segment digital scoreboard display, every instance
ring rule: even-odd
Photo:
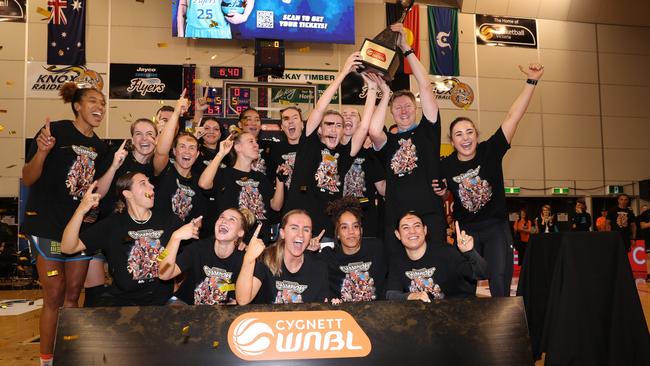
[[[234,87],[229,89],[228,94],[225,99],[223,88],[208,87],[209,89],[207,94],[208,108],[205,114],[215,116],[224,116],[224,107],[226,112],[226,117],[238,116],[240,113],[251,105],[251,92],[250,88]],[[205,86],[201,92],[205,94]]]

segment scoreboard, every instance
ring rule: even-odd
[[[223,88],[208,87],[209,89],[207,94],[208,108],[205,114],[213,116],[224,116],[224,109],[225,111],[225,117],[237,117],[242,111],[251,106],[251,89],[242,87],[233,87],[228,90],[228,95],[224,97],[224,92]],[[201,92],[205,93],[205,86]]]

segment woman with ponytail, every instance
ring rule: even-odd
[[[187,224],[175,231],[166,247],[167,254],[160,264],[160,278],[166,280],[175,278],[182,273],[186,273],[186,278],[176,295],[186,303],[196,305],[235,304],[235,284],[243,261],[245,245],[242,240],[256,219],[247,209],[240,209],[230,208],[220,214],[214,226],[214,234],[209,237],[195,242],[185,247],[181,253],[177,255],[181,241],[196,238],[195,234],[196,226],[192,223]],[[191,291],[182,291],[185,286],[191,287]]]
[[[256,299],[258,303],[274,304],[312,302],[325,302],[329,297],[327,265],[314,254],[305,252],[308,246],[317,246],[320,237],[312,238],[312,220],[305,210],[293,210],[285,214],[281,221],[280,237],[276,243],[266,248],[263,241],[257,237],[260,230],[259,225],[248,245],[236,284],[236,297],[238,305],[246,305]]]
[[[102,93],[88,84],[65,83],[61,88],[60,95],[65,103],[70,103],[75,119],[50,122],[48,117],[45,122],[45,126],[38,131],[28,152],[23,170],[23,182],[30,190],[23,230],[27,235],[43,289],[44,303],[40,318],[40,342],[41,364],[51,365],[58,307],[76,307],[91,256],[76,252],[65,255],[60,252],[60,243],[64,228],[77,207],[84,194],[98,177],[102,176],[110,163],[109,147],[94,133],[94,129],[100,126],[105,114],[105,99]],[[87,225],[97,220],[97,210],[81,219]],[[97,194],[105,195],[108,185],[99,185]]]
[[[183,224],[178,217],[169,211],[154,210],[154,187],[143,173],[130,172],[117,179],[116,188],[118,199],[116,206],[116,213],[102,220],[88,229],[79,233],[84,215],[98,205],[100,197],[90,189],[84,196],[82,201],[67,225],[63,234],[61,249],[63,253],[75,253],[81,251],[91,251],[101,250],[106,258],[110,274],[113,279],[112,286],[96,301],[96,306],[129,306],[164,305],[172,295],[173,286],[171,281],[162,281],[159,277],[159,262],[164,254],[164,244],[169,242],[170,235]],[[194,219],[195,226],[201,224]]]

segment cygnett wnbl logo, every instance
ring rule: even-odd
[[[251,361],[261,360],[337,358],[363,357],[369,354],[371,350],[371,344],[369,339],[350,314],[344,311],[308,311],[247,313],[239,316],[231,325],[228,332],[228,342],[231,350],[240,358]]]

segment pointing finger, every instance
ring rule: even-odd
[[[206,84],[203,97],[207,99],[209,91],[209,85],[207,82]]]
[[[50,125],[50,118],[48,117],[46,117],[45,122],[45,131],[49,137],[50,134],[51,136]]]
[[[185,97],[187,90],[188,89],[184,88],[181,94],[179,99],[185,98]]]
[[[317,237],[318,238],[316,238],[319,242],[325,233],[325,230],[323,229]]]
[[[118,150],[124,150],[126,142],[127,142],[127,139],[123,140],[123,141]]]
[[[197,217],[193,219],[192,220],[192,224],[195,226],[199,225],[201,222],[203,216],[198,216],[200,217]]]
[[[261,229],[262,225],[263,224],[259,223],[254,232],[251,240],[252,242],[252,239],[257,239]]]
[[[459,222],[460,221],[456,220],[455,225],[456,229],[456,233],[459,233],[457,234],[461,235],[461,231],[459,226]],[[463,232],[464,234],[464,231]]]
[[[87,190],[88,193],[93,193],[93,192],[97,185],[97,181],[95,181],[97,180],[93,181],[90,185]]]

